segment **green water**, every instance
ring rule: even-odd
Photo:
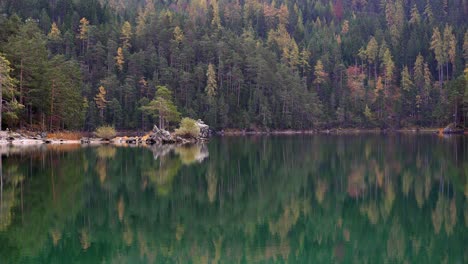
[[[361,135],[347,136],[226,137],[212,139],[208,144],[182,148],[109,147],[52,146],[29,149],[3,149],[0,212],[0,263],[387,263],[468,263],[468,137],[441,138],[434,135]]]

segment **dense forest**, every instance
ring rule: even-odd
[[[214,128],[263,129],[305,129],[321,127],[375,127],[390,128],[424,126],[441,126],[451,122],[466,124],[468,109],[468,22],[468,0],[460,0],[192,0],[0,0],[0,83],[2,91],[3,128],[22,128],[42,130],[72,129],[89,130],[106,123],[120,129],[149,129],[158,118],[175,125],[182,116],[202,119]]]

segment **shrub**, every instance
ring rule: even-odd
[[[175,134],[182,137],[187,138],[196,138],[198,137],[200,133],[200,129],[195,120],[186,117],[181,120],[179,128],[175,130]]]
[[[110,126],[102,126],[98,128],[97,128],[94,134],[97,137],[109,140],[110,139],[114,138],[116,135],[116,131],[114,127]]]

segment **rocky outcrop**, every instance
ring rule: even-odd
[[[146,142],[148,144],[166,144],[175,143],[176,141],[167,130],[161,129],[159,129],[155,124],[152,131],[147,137]]]
[[[199,137],[203,139],[209,138],[211,135],[211,131],[208,125],[207,125],[200,119],[199,118],[196,122],[196,123],[200,130],[200,134]]]
[[[208,125],[206,125],[203,121],[199,119],[196,123],[200,130],[200,134],[198,138],[186,138],[172,134],[168,131],[163,129],[159,129],[155,124],[149,135],[145,136],[145,143],[149,145],[158,144],[175,144],[173,143],[182,144],[186,144],[195,143],[206,139],[211,136],[211,131]]]
[[[458,127],[455,123],[451,123],[443,129],[443,133],[446,134],[463,134],[464,132],[464,128],[461,126],[459,125]]]

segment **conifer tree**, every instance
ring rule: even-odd
[[[117,55],[115,57],[116,65],[119,71],[121,72],[123,69],[124,64],[125,62],[124,58],[123,49],[120,47],[118,47],[117,51]]]
[[[439,29],[437,27],[433,29],[433,34],[431,39],[430,48],[434,53],[435,54],[435,58],[437,62],[437,67],[439,74],[439,79],[440,87],[442,87],[443,77],[443,66],[445,62],[444,59],[444,49],[442,36]]]
[[[85,52],[85,44],[88,40],[89,32],[89,22],[84,16],[80,21],[79,29],[79,33],[78,37],[81,41],[81,51],[82,53]]]
[[[216,72],[213,64],[210,63],[208,66],[207,73],[206,71],[207,83],[205,89],[205,91],[211,101],[215,96],[216,96],[218,87],[216,77]]]
[[[314,68],[314,76],[315,74],[314,84],[318,85],[317,86],[317,88],[320,92],[320,84],[321,86],[325,82],[328,75],[325,71],[321,60],[318,60]]]
[[[122,27],[121,32],[121,36],[120,38],[122,42],[122,45],[123,49],[128,50],[131,46],[130,42],[132,37],[132,31],[131,24],[127,21],[125,21]]]
[[[104,118],[104,110],[106,107],[108,102],[106,98],[107,90],[106,92],[105,86],[104,88],[101,84],[98,89],[98,93],[95,95],[94,100],[98,109],[99,109],[100,113],[101,120],[105,119]]]
[[[11,77],[10,73],[12,72],[12,68],[10,66],[10,62],[5,58],[3,54],[0,53],[0,114],[0,131],[2,126],[2,113],[5,112],[10,121],[15,121],[18,117],[17,113],[23,106],[19,104],[16,100],[15,95],[15,91],[14,87],[17,81]]]
[[[172,92],[164,86],[158,86],[156,91],[155,98],[147,105],[142,107],[142,110],[146,113],[154,117],[159,119],[159,127],[164,130],[169,122],[178,122],[180,118],[180,114],[177,109],[176,105],[173,103],[172,96]]]

